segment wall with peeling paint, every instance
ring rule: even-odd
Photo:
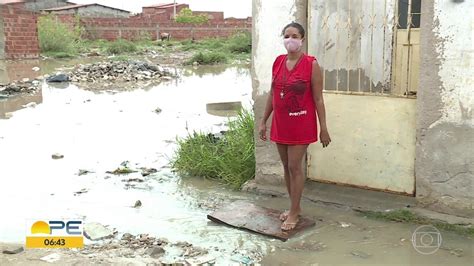
[[[474,23],[472,16],[474,12],[474,1],[463,1],[437,0],[435,1],[422,1],[421,48],[420,88],[417,101],[418,107],[416,167],[417,197],[422,205],[438,211],[470,217],[474,217],[473,201],[474,181],[474,122],[472,114],[472,109],[474,105],[474,49],[473,45]]]
[[[283,43],[281,32],[284,26],[293,21],[297,21],[306,27],[306,0],[297,0],[293,1],[279,0],[253,0],[253,15],[254,23],[252,31],[253,42],[252,61],[252,78],[255,118],[256,124],[255,129],[258,130],[258,126],[263,114],[271,83],[271,71],[274,60],[278,54],[286,53]],[[256,181],[259,183],[276,183],[283,181],[283,170],[275,145],[269,141],[265,142],[259,140],[256,131],[256,159],[257,163],[256,172]],[[271,121],[271,116],[267,122],[268,134]]]

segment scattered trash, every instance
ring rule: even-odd
[[[133,207],[136,208],[138,208],[142,206],[142,202],[139,200],[137,200],[134,205]]]
[[[59,74],[53,75],[47,78],[46,81],[49,82],[53,82],[51,83],[58,82],[66,82],[70,81],[69,76],[65,74],[61,73]]]
[[[20,247],[16,246],[11,246],[13,247],[7,247],[3,249],[2,253],[4,254],[8,254],[13,255],[11,254],[16,254],[20,253],[24,251],[24,249],[21,245]]]
[[[123,161],[118,168],[112,171],[107,171],[106,173],[117,175],[128,174],[132,173],[137,172],[137,171],[130,168],[129,165],[130,162],[128,161]]]
[[[38,67],[33,67],[32,69],[33,71],[37,72],[41,69]]]
[[[0,84],[0,96],[2,96],[2,98],[21,93],[32,93],[37,91],[39,87],[39,83],[31,81],[28,80],[27,82],[15,82],[7,84]]]
[[[153,168],[146,168],[144,167],[139,169],[141,169],[141,175],[145,177],[146,176],[150,175],[151,174],[157,173],[158,172],[157,169]]]
[[[339,222],[340,226],[344,228],[350,227],[352,225],[349,223],[343,222]]]
[[[121,61],[109,61],[90,64],[80,65],[73,71],[69,74],[71,77],[71,81],[82,83],[101,83],[101,86],[112,86],[114,83],[106,84],[102,81],[132,82],[152,80],[160,81],[162,76],[171,76],[171,73],[158,65],[142,61],[130,60],[125,62]]]
[[[84,226],[84,235],[89,239],[93,241],[95,241],[114,237],[114,233],[115,234],[114,230],[110,229],[103,225],[98,223],[86,223]]]
[[[133,235],[129,233],[125,233],[123,234],[121,239],[124,240],[129,240],[135,237],[134,235],[133,237]]]
[[[152,248],[148,248],[145,252],[145,254],[153,258],[158,258],[165,254],[165,250],[161,247],[150,247]]]
[[[92,52],[85,54],[90,57],[95,56],[100,56],[100,54],[96,51],[92,51]]]
[[[140,178],[131,178],[127,179],[123,179],[122,182],[137,182],[141,183],[144,182],[144,179]]]
[[[27,83],[31,80],[28,78],[23,78],[21,81],[21,82],[26,83]]]
[[[60,260],[60,255],[57,253],[54,253],[50,254],[46,256],[40,258],[40,260],[45,261],[51,263],[55,262],[59,260]]]
[[[88,189],[84,188],[79,191],[75,192],[74,191],[74,196],[80,195],[81,194],[89,192],[88,191]]]
[[[462,257],[464,252],[463,249],[457,248],[455,249],[450,251],[450,254],[453,255],[457,256],[458,257]]]
[[[462,257],[464,252],[463,249],[459,248],[442,247],[439,248],[446,250],[447,252],[448,250],[450,254],[458,257]]]
[[[231,260],[236,262],[241,263],[245,265],[250,265],[254,263],[252,259],[250,257],[241,255],[240,254],[236,254],[231,257]]]
[[[32,108],[36,107],[37,104],[35,102],[31,102],[29,103],[24,105],[21,107],[28,108]]]
[[[354,256],[366,259],[370,257],[370,254],[368,254],[362,251],[360,251],[354,250],[356,251],[352,251],[351,254]]]
[[[64,155],[57,153],[56,153],[52,155],[52,159],[60,159],[64,158]]]
[[[95,172],[87,170],[81,169],[79,169],[78,176],[85,175],[90,173],[94,173]]]

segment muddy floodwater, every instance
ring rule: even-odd
[[[180,77],[149,88],[130,90],[119,88],[99,92],[71,85],[59,87],[44,84],[36,95],[20,95],[0,100],[0,195],[2,215],[0,222],[0,242],[24,243],[27,221],[60,218],[81,218],[87,223],[96,222],[116,229],[119,237],[124,233],[145,234],[166,238],[171,242],[186,241],[209,251],[219,266],[238,262],[231,259],[238,254],[265,265],[473,265],[473,239],[442,231],[442,246],[432,255],[422,255],[414,249],[411,240],[417,225],[370,220],[346,208],[307,201],[303,202],[304,214],[316,220],[316,226],[285,242],[230,228],[210,222],[205,216],[218,207],[236,200],[247,200],[262,206],[283,209],[288,208],[288,199],[257,195],[231,190],[212,181],[177,176],[168,166],[176,148],[176,137],[182,137],[195,130],[214,132],[224,130],[228,118],[209,114],[205,107],[210,103],[227,102],[241,102],[244,107],[251,108],[253,98],[249,66],[220,66],[173,69]],[[108,174],[123,163],[139,172],[126,175]],[[2,82],[24,77],[12,77],[7,70],[0,70]],[[156,168],[157,172],[145,177],[141,175],[140,168]],[[179,261],[180,254],[168,249],[167,259]],[[34,77],[29,64],[25,76]],[[133,207],[138,199],[142,203],[138,209]],[[65,156],[61,159],[52,159],[53,154]],[[52,63],[51,70],[59,65]]]

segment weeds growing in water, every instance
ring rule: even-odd
[[[137,47],[136,46],[133,42],[123,39],[118,39],[114,41],[109,43],[108,44],[106,50],[108,54],[117,54],[128,53],[137,51]]]
[[[221,52],[199,52],[193,56],[188,62],[190,64],[196,62],[202,65],[207,65],[221,63],[225,63],[229,60],[228,59],[226,54]]]
[[[255,165],[254,120],[253,113],[247,110],[241,110],[236,119],[229,120],[228,130],[221,139],[217,139],[211,134],[196,132],[190,133],[186,138],[178,139],[178,149],[172,162],[172,166],[177,172],[181,174],[218,180],[234,188],[238,189],[247,181],[255,177]]]
[[[240,32],[228,38],[213,38],[196,41],[185,40],[180,42],[181,46],[179,48],[184,51],[196,51],[195,55],[186,63],[191,64],[195,62],[201,64],[207,64],[226,63],[230,58],[237,59],[246,59],[251,51],[251,37],[250,33],[244,32]]]

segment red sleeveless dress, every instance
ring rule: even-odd
[[[271,141],[282,144],[296,145],[301,144],[309,144],[317,141],[317,124],[316,120],[317,116],[311,86],[312,65],[315,57],[303,54],[292,70],[288,70],[286,63],[287,55],[281,55],[277,57],[273,65],[272,85],[273,95],[272,103],[273,105],[273,113],[270,137]]]

